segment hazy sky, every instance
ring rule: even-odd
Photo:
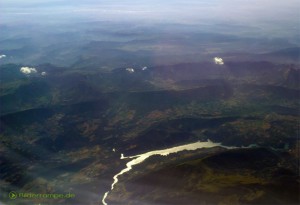
[[[0,0],[0,11],[6,13],[17,12],[15,9],[33,12],[47,12],[52,13],[64,11],[65,12],[98,12],[99,15],[107,13],[127,14],[131,12],[138,17],[156,18],[169,16],[170,19],[181,19],[215,18],[222,18],[234,20],[253,19],[263,20],[268,19],[286,19],[294,22],[298,16],[299,18],[300,4],[299,0],[244,0],[168,0],[164,1],[154,0],[71,0],[25,0]]]
[[[203,24],[226,23],[253,26],[274,31],[279,30],[285,30],[292,33],[299,32],[300,4],[300,0],[166,0],[162,2],[161,0],[66,0],[0,0],[0,17],[4,23],[10,21],[17,21],[28,22],[36,20],[43,21],[49,20],[54,21],[59,21],[65,18],[76,21],[81,20],[97,20],[130,21],[135,20],[143,21],[177,23],[194,24]]]
[[[103,29],[113,32],[119,29],[123,32],[127,29],[138,30],[140,25],[146,27],[151,31],[156,29],[160,29],[168,33],[167,38],[172,34],[176,34],[176,32],[202,32],[233,35],[242,38],[249,39],[253,38],[263,40],[258,42],[270,42],[271,47],[274,42],[282,42],[283,47],[300,45],[300,21],[300,0],[163,0],[54,0],[0,0],[0,38],[7,36],[28,36],[34,39],[42,39],[41,34],[47,35],[51,33],[69,32],[73,34],[77,34],[83,39],[88,38],[84,32],[92,30]],[[1,29],[4,24],[7,29]]]

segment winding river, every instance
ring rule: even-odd
[[[215,143],[209,140],[206,142],[200,142],[200,141],[193,143],[188,144],[174,147],[161,150],[156,150],[133,156],[129,156],[125,157],[122,153],[120,159],[132,159],[126,165],[126,167],[113,177],[114,180],[111,186],[111,190],[106,192],[103,197],[102,202],[103,205],[108,205],[105,200],[107,197],[110,191],[112,191],[117,183],[118,183],[118,177],[125,173],[130,171],[133,167],[133,166],[141,163],[151,156],[156,155],[166,156],[172,153],[175,153],[186,150],[190,151],[202,148],[223,147],[223,148],[232,149],[239,148],[237,147],[231,147],[225,146],[220,143]]]

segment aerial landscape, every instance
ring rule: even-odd
[[[240,0],[171,0],[165,1],[151,0],[70,0],[2,0],[0,4],[0,205],[247,205],[293,205],[300,204],[300,52],[300,2],[296,0],[277,1],[263,0],[244,1]]]

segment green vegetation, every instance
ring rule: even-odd
[[[37,69],[47,72],[47,76],[33,75],[25,76],[20,74],[18,65],[0,65],[1,77],[0,111],[1,115],[0,139],[1,167],[0,175],[5,180],[1,183],[2,193],[8,193],[14,185],[21,193],[36,189],[45,190],[49,189],[54,193],[71,186],[77,196],[82,187],[94,193],[99,193],[99,179],[106,178],[102,191],[108,190],[112,177],[127,163],[119,160],[121,154],[132,155],[156,149],[161,149],[190,142],[210,140],[233,146],[248,146],[254,144],[258,146],[275,149],[278,155],[285,153],[285,159],[272,160],[276,155],[270,155],[261,163],[251,160],[245,165],[241,159],[232,160],[228,155],[221,159],[230,167],[220,167],[210,163],[212,158],[211,154],[223,151],[219,149],[206,150],[203,155],[191,152],[174,156],[169,161],[176,164],[171,171],[167,169],[166,173],[172,173],[172,178],[152,186],[163,187],[168,184],[168,188],[177,188],[170,192],[158,189],[150,190],[130,188],[130,181],[145,177],[138,174],[150,174],[162,166],[161,158],[154,159],[134,173],[130,173],[129,180],[122,182],[113,195],[125,201],[136,195],[144,196],[138,200],[165,201],[169,204],[183,204],[190,200],[192,204],[207,198],[207,203],[226,204],[243,204],[270,201],[275,203],[295,201],[294,191],[289,195],[291,199],[280,194],[275,200],[270,196],[278,192],[280,186],[285,186],[291,191],[294,183],[289,184],[289,180],[295,179],[295,163],[298,158],[297,151],[299,144],[297,140],[299,120],[298,112],[299,102],[299,88],[295,87],[295,83],[287,84],[286,80],[290,69],[269,63],[251,63],[245,67],[246,62],[236,63],[232,62],[220,67],[207,62],[196,64],[184,64],[149,68],[145,71],[137,70],[133,73],[128,73],[125,68],[106,70],[91,68],[84,69],[56,67],[50,64],[42,65]],[[257,66],[265,71],[271,78],[260,77],[261,69],[255,69],[250,72],[250,68]],[[253,155],[260,159],[259,151],[254,149]],[[176,203],[168,201],[166,198],[177,199]],[[176,184],[173,177],[180,179]],[[251,168],[250,163],[258,165]]]

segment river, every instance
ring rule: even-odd
[[[122,153],[120,159],[132,159],[126,165],[126,167],[113,177],[113,182],[111,186],[111,190],[106,192],[103,197],[102,202],[103,205],[108,205],[105,201],[110,191],[112,191],[117,183],[118,183],[118,177],[125,173],[130,171],[133,167],[133,166],[141,163],[151,156],[156,155],[166,156],[170,154],[175,153],[186,150],[189,151],[196,150],[202,148],[222,147],[228,149],[232,149],[237,148],[239,147],[231,147],[225,146],[220,143],[215,143],[209,140],[206,142],[200,142],[200,141],[193,143],[188,144],[174,147],[161,150],[157,150],[151,151],[141,154],[132,156],[129,156],[125,157]]]

